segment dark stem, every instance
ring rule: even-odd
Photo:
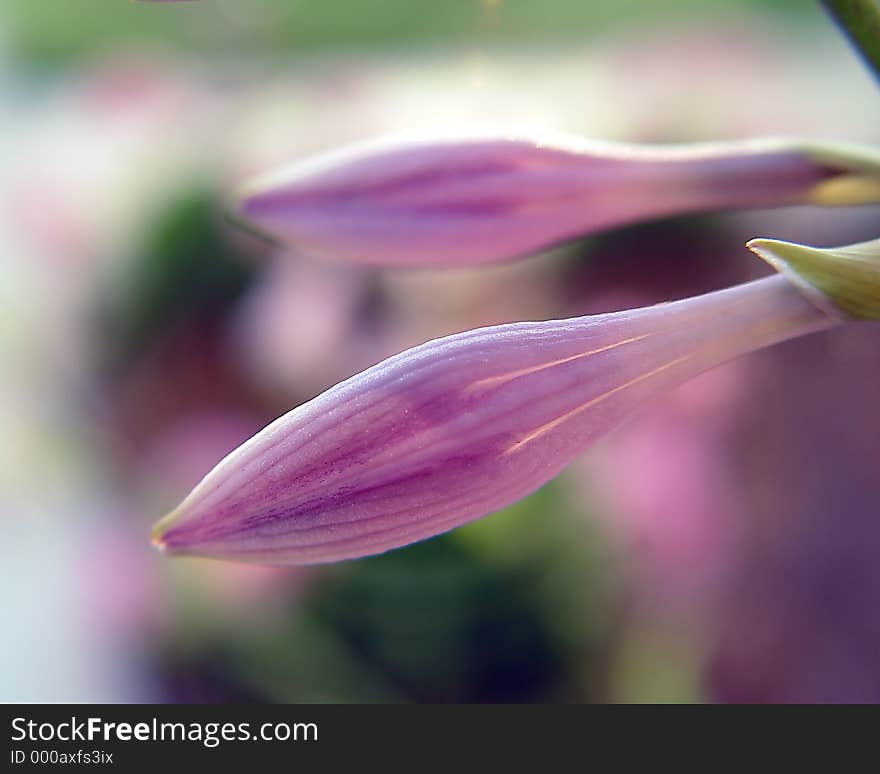
[[[822,0],[822,4],[861,55],[878,80],[880,80],[880,0]]]

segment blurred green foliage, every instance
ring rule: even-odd
[[[352,0],[346,3],[329,0],[204,0],[176,5],[147,3],[134,0],[4,0],[0,20],[7,28],[7,39],[16,55],[36,63],[62,64],[70,59],[140,46],[240,55],[277,53],[287,55],[327,48],[406,47],[429,43],[468,45],[500,43],[591,39],[615,26],[637,19],[642,26],[670,19],[735,10],[736,6],[788,13],[820,13],[809,3],[793,3],[786,0],[739,0],[735,4],[721,0],[593,0],[445,0],[441,3],[416,3],[409,0]]]
[[[566,503],[564,487],[554,482],[500,513],[425,542],[379,556],[320,568],[304,589],[292,590],[286,615],[275,615],[263,625],[232,626],[221,618],[207,619],[197,599],[185,600],[178,614],[187,621],[188,640],[171,643],[162,666],[169,684],[180,690],[180,675],[188,675],[189,689],[206,699],[248,697],[265,701],[302,702],[515,702],[582,701],[597,697],[601,643],[607,635],[611,588],[600,534]],[[209,682],[201,688],[191,684],[201,675]],[[222,672],[226,687],[219,686],[213,676]]]
[[[229,314],[254,277],[253,261],[244,256],[228,238],[228,228],[219,205],[220,197],[209,190],[193,189],[171,202],[158,218],[138,255],[119,297],[103,322],[102,328],[110,339],[108,350],[115,365],[121,365],[147,348],[153,339],[166,335],[195,318],[219,319]]]

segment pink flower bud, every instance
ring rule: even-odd
[[[236,216],[242,224],[285,244],[332,259],[372,264],[421,265],[454,265],[488,263],[512,259],[582,235],[643,220],[691,212],[813,203],[850,204],[880,201],[880,160],[876,151],[773,140],[661,147],[528,139],[492,138],[372,145],[344,151],[267,176],[249,186],[237,205]]]

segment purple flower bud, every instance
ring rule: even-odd
[[[851,204],[880,201],[880,159],[876,151],[773,140],[661,147],[500,138],[371,145],[341,152],[256,180],[240,198],[235,216],[246,226],[309,253],[351,262],[406,265],[456,265],[495,262],[519,257],[568,239],[641,220],[690,212],[749,207],[768,207],[806,203]]]
[[[167,552],[276,564],[327,562],[378,553],[441,533],[511,504],[551,479],[602,434],[617,425],[644,400],[730,358],[782,340],[835,325],[841,319],[818,308],[781,274],[728,289],[651,308],[557,321],[515,323],[470,331],[429,342],[393,357],[336,386],[277,420],[221,461],[174,512],[156,526],[153,542]]]

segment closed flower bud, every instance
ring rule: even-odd
[[[547,139],[475,138],[362,146],[289,168],[254,182],[240,197],[233,215],[242,225],[302,251],[342,261],[393,265],[466,265],[514,259],[569,239],[637,221],[698,211],[805,204],[855,204],[880,201],[880,156],[875,150],[778,140],[728,142],[702,145],[643,146]]]
[[[566,320],[516,323],[474,330],[432,341],[393,357],[336,386],[278,419],[220,462],[175,511],[156,526],[153,542],[167,552],[276,564],[327,562],[378,553],[441,533],[509,505],[547,482],[601,435],[617,425],[644,401],[730,358],[785,339],[832,326],[840,319],[819,308],[783,276],[777,275],[732,288],[655,307]]]

